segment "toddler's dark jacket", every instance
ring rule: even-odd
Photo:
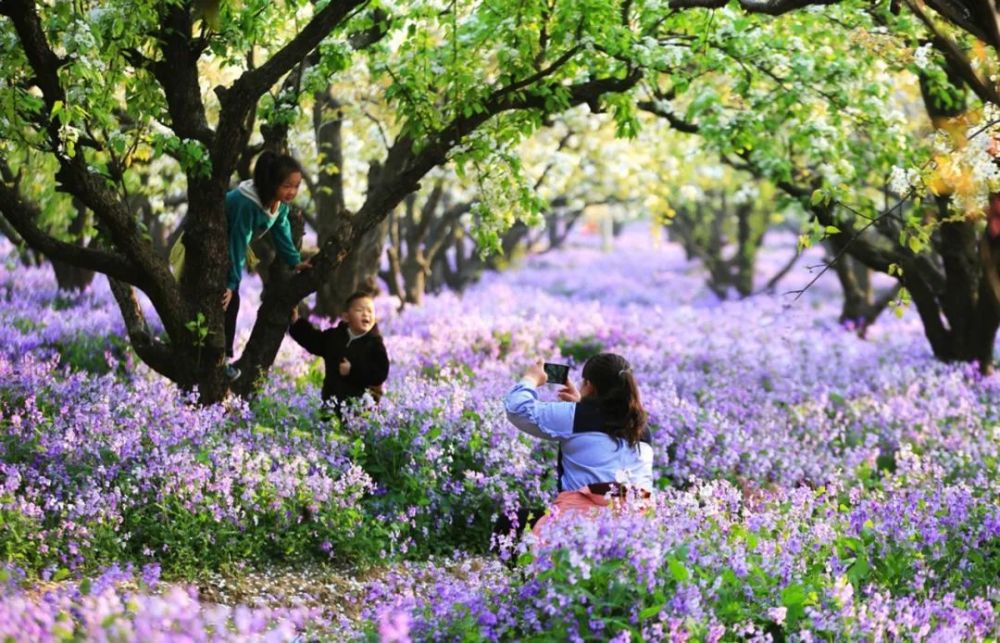
[[[321,397],[326,400],[334,397],[341,401],[362,396],[369,388],[376,401],[381,397],[381,386],[388,376],[389,362],[383,339],[376,324],[368,333],[351,341],[347,322],[343,321],[335,328],[320,331],[305,319],[298,319],[289,329],[291,337],[307,351],[324,358],[326,373]],[[352,366],[347,377],[340,375],[339,364],[345,356]]]

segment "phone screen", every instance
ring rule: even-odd
[[[570,367],[567,365],[552,363],[544,363],[543,368],[550,383],[561,384],[566,384],[568,379],[568,375]]]

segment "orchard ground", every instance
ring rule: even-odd
[[[393,367],[382,404],[360,409],[342,426],[323,420],[318,395],[322,366],[286,339],[259,398],[204,409],[133,360],[123,341],[119,314],[102,278],[84,295],[57,292],[48,269],[25,269],[9,258],[0,276],[0,513],[6,582],[0,609],[0,633],[21,638],[178,636],[289,639],[301,633],[334,639],[734,640],[776,638],[996,639],[1000,620],[1000,486],[998,473],[1000,377],[981,379],[973,366],[934,362],[914,310],[884,314],[863,341],[836,322],[842,301],[831,271],[797,300],[781,294],[720,303],[705,287],[703,270],[640,224],[603,249],[600,236],[583,230],[565,249],[528,259],[517,270],[488,274],[465,294],[442,293],[400,313],[387,297],[376,301]],[[541,543],[523,543],[497,557],[487,552],[492,521],[498,513],[553,498],[555,449],[518,434],[503,416],[501,399],[526,365],[538,358],[575,364],[599,350],[620,352],[632,362],[651,421],[659,490],[652,509],[603,514],[598,520],[557,522]],[[759,282],[764,284],[794,250],[795,238],[773,236],[759,262]],[[778,286],[780,293],[803,288],[822,256],[812,250]],[[257,304],[259,281],[245,280],[238,342],[245,341]]]

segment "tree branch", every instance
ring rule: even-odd
[[[1000,34],[997,23],[998,18],[996,10],[991,4],[990,0],[949,0],[928,0],[926,4],[932,8],[950,23],[962,29],[982,41],[991,44],[996,48],[1000,50]]]
[[[565,52],[550,65],[534,74],[495,91],[491,100],[497,100],[509,94],[520,90],[542,80],[551,75],[570,60],[582,48],[579,46],[574,46]]]
[[[152,64],[151,69],[164,91],[174,132],[180,137],[197,140],[210,149],[213,142],[213,133],[208,123],[200,89],[198,62],[200,50],[192,45],[192,18],[186,5],[170,3],[162,17],[164,25],[159,35],[164,60]]]
[[[556,165],[557,164],[554,157],[553,160],[546,164],[535,183],[533,187],[536,192],[543,184],[546,178]],[[575,133],[571,130],[568,130],[559,140],[556,148],[555,153],[561,152],[566,146]]]
[[[109,285],[121,312],[131,344],[141,359],[154,370],[172,381],[179,382],[176,361],[174,356],[164,343],[160,341],[151,333],[133,288],[128,284],[109,276]]]
[[[323,9],[290,41],[260,67],[245,72],[228,88],[217,86],[215,90],[221,105],[221,109],[214,146],[210,149],[214,176],[220,178],[229,176],[250,136],[249,121],[261,96],[285,74],[306,57],[335,28],[348,18],[351,11],[364,4],[367,0],[333,0]]]
[[[447,242],[452,231],[451,229],[461,217],[471,209],[471,203],[466,202],[454,205],[444,212],[440,218],[431,234],[431,238],[435,240],[427,249],[425,253],[426,255],[428,264],[431,264],[446,242]]]
[[[924,24],[931,32],[933,36],[932,41],[935,46],[947,59],[951,64],[953,69],[981,100],[1000,106],[1000,94],[992,84],[980,78],[965,55],[954,41],[942,32],[938,28],[926,13],[912,0],[904,0],[907,6]],[[994,46],[1000,46],[999,42]],[[984,37],[979,38],[985,41]]]
[[[371,12],[370,17],[373,24],[366,30],[351,33],[348,38],[348,42],[354,50],[359,51],[365,49],[379,41],[388,34],[390,21],[390,15],[381,9],[376,9]]]
[[[256,104],[256,100],[316,47],[330,32],[344,21],[354,9],[365,4],[367,0],[333,0],[310,20],[308,24],[290,41],[261,66],[253,70],[245,72],[229,89],[217,88],[215,92],[225,96],[238,95],[240,100]]]
[[[836,4],[841,0],[739,0],[740,7],[749,13],[760,13],[775,16],[811,6]],[[670,0],[668,6],[672,9],[705,8],[713,9],[721,8],[729,4],[728,0]]]
[[[411,253],[418,244],[423,242],[431,226],[437,206],[440,202],[444,192],[443,185],[443,181],[439,180],[435,184],[431,192],[420,211],[420,221],[415,225],[410,227],[408,231],[407,240]]]
[[[798,249],[780,270],[776,272],[759,292],[766,293],[774,293],[776,287],[779,281],[791,270],[801,257],[802,253]]]
[[[59,80],[58,69],[65,63],[49,46],[41,21],[33,3],[22,0],[7,0],[3,6],[3,14],[9,16],[20,39],[22,48],[35,74],[35,81],[42,93],[42,97],[47,109],[45,113],[51,114],[57,102],[65,102],[65,94]],[[58,124],[48,119],[46,128],[54,148],[61,149]]]
[[[15,245],[18,246],[25,244],[25,242],[3,214],[3,207],[0,205],[0,233]]]
[[[697,134],[700,130],[696,124],[685,121],[679,117],[671,110],[666,109],[660,99],[656,101],[640,101],[636,104],[638,108],[642,110],[665,119],[670,125],[674,129],[681,132],[692,134]]]
[[[82,268],[111,275],[142,287],[147,285],[140,272],[133,263],[123,256],[106,251],[79,246],[75,244],[62,241],[43,231],[36,223],[41,217],[41,212],[38,206],[24,199],[16,185],[5,180],[0,182],[0,213],[10,224],[29,246],[51,258]],[[0,164],[5,167],[4,175],[10,176],[6,163],[0,158]]]

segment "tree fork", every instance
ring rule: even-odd
[[[522,81],[497,90],[486,103],[487,109],[475,115],[457,117],[437,134],[431,142],[416,151],[415,141],[407,137],[399,138],[390,150],[383,169],[369,191],[366,201],[354,216],[340,220],[337,228],[312,260],[312,269],[285,279],[273,276],[262,296],[262,301],[252,333],[238,365],[243,374],[233,388],[238,394],[249,394],[270,367],[286,331],[292,306],[319,288],[322,280],[329,278],[355,247],[362,237],[386,219],[391,211],[409,194],[419,189],[419,182],[429,171],[447,160],[447,152],[467,135],[490,118],[502,112],[518,109],[545,109],[545,99],[526,90],[516,98],[512,96],[511,87],[524,85]],[[604,93],[626,91],[642,79],[642,70],[632,69],[622,78],[599,78],[570,87],[569,106],[595,101]],[[536,74],[531,80],[539,81]]]

